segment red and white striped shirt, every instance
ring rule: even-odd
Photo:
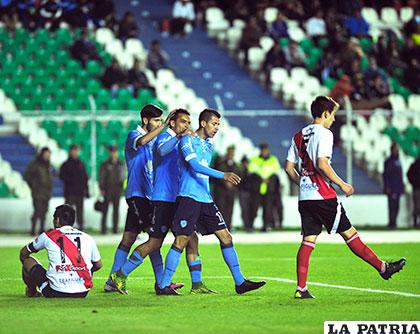
[[[57,229],[52,229],[45,232],[38,236],[34,241],[27,245],[27,249],[31,252],[36,252],[45,248],[48,252],[49,266],[46,275],[52,288],[57,291],[65,293],[80,293],[88,291],[93,286],[91,269],[93,265],[92,262],[98,262],[101,258],[95,242],[91,236],[70,226],[63,226]]]
[[[319,124],[310,124],[294,135],[291,146],[288,151],[287,160],[295,164],[300,175],[299,196],[299,201],[308,200],[319,200],[336,198],[337,194],[329,182],[321,173],[317,168],[317,159],[323,157],[328,157],[331,161],[333,148],[333,135],[330,130]]]

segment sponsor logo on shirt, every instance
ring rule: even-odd
[[[61,278],[58,280],[60,284],[66,285],[68,284],[79,283],[83,283],[83,279],[80,277],[73,277],[69,278]]]
[[[77,266],[70,264],[71,265],[63,264],[59,264],[58,266],[57,264],[55,268],[57,272],[70,272],[83,271],[87,270],[87,267],[85,266]]]

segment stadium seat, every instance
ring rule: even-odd
[[[71,33],[68,29],[64,28],[61,28],[56,31],[55,36],[56,39],[59,44],[70,45],[72,42],[72,38]]]
[[[405,112],[407,109],[407,107],[403,97],[400,95],[396,94],[392,94],[388,97],[392,108],[392,110],[399,113],[401,112]]]
[[[381,10],[381,19],[385,24],[393,26],[399,26],[400,24],[398,15],[396,11],[393,7],[383,7]]]
[[[87,82],[86,89],[89,95],[90,94],[97,94],[101,89],[101,85],[97,80],[93,79],[92,79]]]
[[[139,58],[143,58],[143,55],[145,52],[142,42],[138,39],[132,38],[130,38],[126,40],[125,45],[125,50],[130,54]]]
[[[374,26],[380,24],[380,20],[379,19],[378,14],[374,8],[368,7],[363,7],[361,11],[361,13],[363,17],[369,24],[369,25]]]
[[[290,39],[291,39],[299,43],[301,41],[306,37],[305,32],[298,26],[296,27],[290,27],[288,31],[289,33]]]
[[[272,38],[268,36],[265,36],[261,37],[259,42],[261,47],[264,51],[266,53],[272,48],[275,43],[273,39],[274,38]]]
[[[236,19],[234,20],[233,21],[233,27],[236,28],[240,29],[242,30],[246,25],[245,21],[240,19]]]
[[[265,59],[265,53],[263,49],[259,47],[252,47],[248,49],[248,55],[249,67],[252,71],[256,71],[260,70],[261,66]]]
[[[298,84],[300,84],[304,82],[308,77],[308,73],[306,69],[302,67],[295,67],[291,69],[291,71],[290,76],[292,80],[293,81]]]
[[[420,113],[420,94],[411,94],[408,98],[408,109],[412,111],[414,111]]]
[[[273,92],[278,92],[286,81],[289,79],[288,76],[287,70],[283,68],[273,68],[270,73],[270,76],[271,88]]]
[[[110,42],[115,39],[113,32],[108,28],[107,28],[101,27],[103,28],[98,28],[95,33],[95,37],[97,41],[103,45],[107,45]]]
[[[225,19],[223,11],[219,8],[215,7],[208,7],[205,12],[205,16],[207,24],[207,28],[209,37],[213,37],[217,36],[218,33],[222,31],[226,31],[229,27],[229,22]]]
[[[99,62],[94,60],[91,60],[87,62],[86,67],[87,73],[92,76],[98,76],[102,74],[102,68]]]
[[[400,18],[401,22],[405,23],[411,20],[414,14],[414,11],[412,7],[402,7],[400,10]]]
[[[229,28],[226,33],[227,45],[228,49],[231,50],[235,50],[237,49],[242,36],[242,28],[239,28],[234,26],[234,27]]]
[[[264,19],[267,25],[267,27],[271,26],[271,24],[275,21],[276,21],[278,14],[278,9],[274,7],[266,7],[264,11]]]

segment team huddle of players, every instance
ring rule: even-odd
[[[192,282],[191,294],[207,294],[216,293],[203,284],[197,232],[203,235],[214,234],[219,240],[223,257],[232,275],[237,293],[242,294],[262,287],[266,282],[256,282],[246,279],[241,271],[237,254],[222,214],[214,203],[210,193],[209,178],[219,178],[236,185],[241,181],[238,175],[219,171],[209,167],[213,150],[212,138],[216,135],[220,126],[221,116],[216,110],[206,109],[199,114],[198,128],[194,133],[191,129],[190,113],[184,109],[175,109],[162,122],[162,110],[153,105],[147,105],[141,111],[141,125],[129,133],[125,146],[125,153],[128,175],[126,194],[128,214],[122,239],[116,250],[110,275],[104,286],[106,292],[116,291],[127,295],[126,284],[128,276],[149,256],[155,276],[155,292],[159,295],[179,295],[178,289],[184,286],[172,281],[185,248]],[[373,266],[384,279],[388,279],[405,265],[405,258],[395,262],[384,262],[366,245],[362,242],[356,229],[351,225],[332,185],[336,184],[348,197],[353,194],[353,187],[342,180],[335,172],[330,163],[332,157],[333,137],[329,129],[334,122],[338,104],[329,97],[319,96],[312,103],[311,110],[314,121],[295,135],[288,153],[285,169],[292,181],[299,185],[299,211],[301,215],[303,240],[297,256],[297,287],[294,298],[313,298],[306,285],[310,256],[323,225],[331,233],[340,233],[348,246],[355,254]],[[84,297],[92,286],[92,272],[101,268],[100,256],[93,239],[72,227],[74,223],[74,209],[67,205],[57,207],[54,217],[54,229],[46,232],[21,250],[21,259],[23,266],[23,276],[28,296],[42,295],[49,297]],[[49,252],[50,265],[47,272],[30,254],[45,248]],[[176,238],[163,262],[160,250],[164,239],[170,229]],[[149,239],[128,254],[141,231],[148,233]]]

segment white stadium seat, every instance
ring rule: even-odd
[[[266,36],[262,36],[264,37],[261,37],[259,42],[261,47],[266,53],[272,48],[275,43],[275,42],[272,37]]]
[[[95,38],[100,44],[105,45],[109,43],[111,41],[115,39],[113,32],[110,29],[106,28],[101,28],[97,29],[95,34]]]
[[[309,76],[307,70],[303,67],[295,67],[291,69],[291,73],[290,76],[293,81],[299,84],[303,83]]]
[[[388,25],[399,26],[400,24],[398,15],[395,9],[391,7],[383,7],[381,11],[381,19],[384,23]]]
[[[288,31],[289,33],[290,39],[295,40],[293,41],[299,42],[303,40],[306,36],[304,31],[299,27],[298,26],[296,27],[290,27]]]
[[[368,7],[363,7],[361,12],[362,16],[369,24],[370,25],[376,25],[380,24],[380,20],[379,19],[378,14],[374,8]]]
[[[391,104],[392,108],[392,110],[398,113],[399,112],[404,112],[408,109],[407,108],[404,98],[400,95],[396,94],[392,94],[389,96],[389,100]]]
[[[229,22],[225,19],[223,11],[219,8],[215,7],[210,7],[206,9],[205,15],[207,23],[207,28],[209,37],[216,37],[219,32],[227,30],[229,27]]]
[[[271,24],[275,21],[276,21],[278,14],[278,9],[274,7],[267,7],[264,12],[264,19],[267,24],[267,26],[271,26]]]
[[[282,87],[289,78],[287,70],[283,68],[277,67],[278,68],[273,68],[270,73],[270,76],[271,88],[273,92],[276,92],[280,91]]]
[[[238,46],[242,36],[242,29],[234,26],[234,27],[229,28],[226,33],[227,45],[227,46],[229,50],[233,50],[237,49]]]
[[[248,49],[248,55],[249,67],[251,70],[256,71],[260,70],[261,66],[261,65],[265,59],[265,53],[263,49],[259,47],[252,47]]]
[[[243,29],[246,25],[245,21],[244,21],[240,19],[235,19],[233,22],[233,27],[240,29]]]
[[[400,10],[400,21],[404,23],[408,22],[409,21],[413,18],[414,12],[413,8],[409,7],[402,7]]]

